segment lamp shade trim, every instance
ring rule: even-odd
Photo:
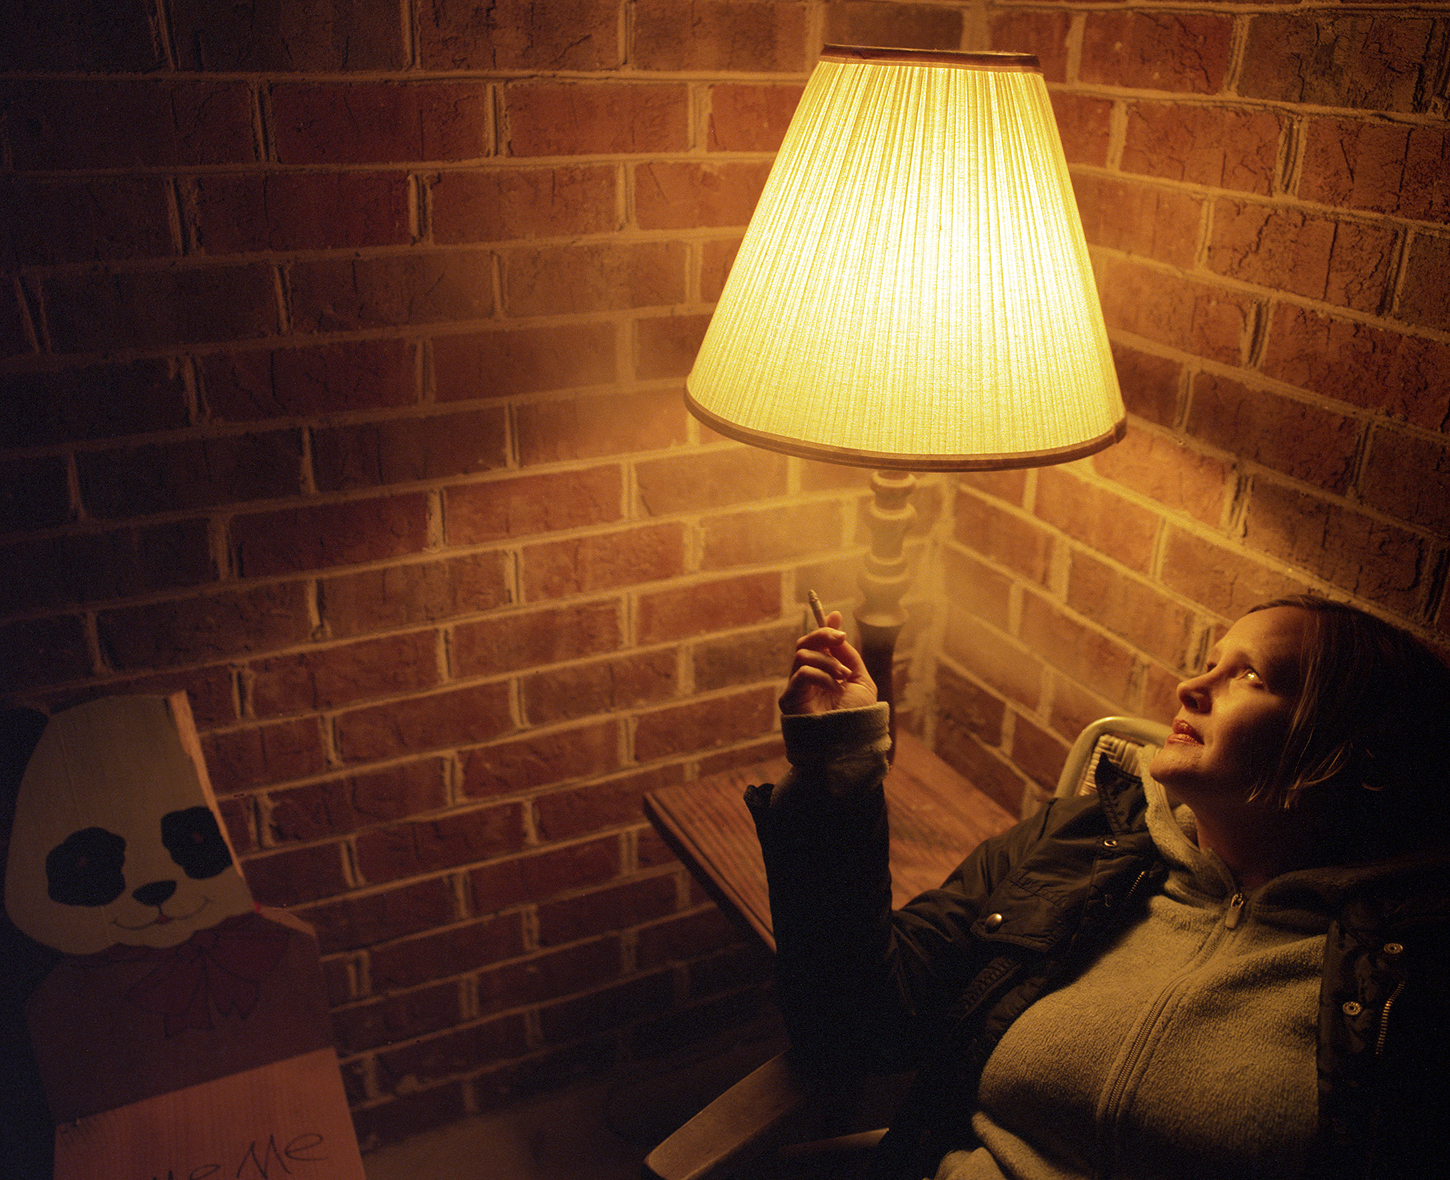
[[[827,44],[823,46],[819,61],[890,63],[907,65],[956,67],[964,69],[1041,72],[1040,60],[1033,54],[999,51],[954,51]]]
[[[842,465],[876,469],[944,472],[949,471],[995,470],[1052,465],[1087,457],[1121,441],[1126,431],[1126,416],[1118,420],[1113,428],[1097,437],[1068,446],[1037,451],[1000,454],[940,455],[915,455],[870,451],[826,444],[814,444],[795,438],[771,434],[733,423],[702,407],[687,391],[684,396],[688,411],[717,433],[740,442],[792,456]]]

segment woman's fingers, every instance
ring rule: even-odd
[[[827,712],[834,708],[841,695],[840,684],[834,677],[819,668],[804,665],[793,672],[779,700],[781,711],[788,714],[799,713]]]
[[[831,651],[806,648],[798,648],[793,659],[792,672],[803,667],[811,667],[824,672],[834,679],[840,679],[851,675],[850,668]]]
[[[843,639],[841,643],[832,648],[832,654],[844,668],[849,676],[858,677],[868,676],[867,670],[862,657],[855,647]]]
[[[786,688],[780,698],[780,706],[783,713],[815,713],[870,704],[876,699],[875,685],[858,651],[851,645],[845,632],[839,628],[841,614],[833,610],[825,619],[825,624],[798,639]]]

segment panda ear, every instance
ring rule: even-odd
[[[49,720],[48,715],[38,710],[22,707],[0,708],[0,791],[13,802],[26,766]]]
[[[0,865],[4,864],[7,855],[11,830],[14,821],[16,801],[25,769],[49,720],[49,716],[38,710],[22,707],[0,708]]]
[[[3,886],[3,868],[6,864],[18,793],[25,769],[49,720],[48,715],[36,709],[20,707],[0,708],[0,886]],[[23,932],[11,922],[4,905],[0,903],[0,953],[6,965],[5,976],[14,996],[26,996],[49,970],[59,953]]]

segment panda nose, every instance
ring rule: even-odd
[[[141,904],[147,906],[159,906],[172,896],[177,887],[176,880],[157,880],[137,888],[132,893],[132,897]]]

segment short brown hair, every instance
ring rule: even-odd
[[[1267,769],[1258,795],[1283,807],[1295,806],[1310,792],[1333,792],[1341,829],[1358,825],[1364,839],[1390,843],[1392,850],[1445,839],[1446,796],[1450,793],[1450,669],[1414,636],[1354,606],[1313,595],[1295,595],[1258,604],[1249,613],[1274,607],[1293,607],[1309,612],[1310,624],[1306,631],[1302,686],[1278,764]]]

